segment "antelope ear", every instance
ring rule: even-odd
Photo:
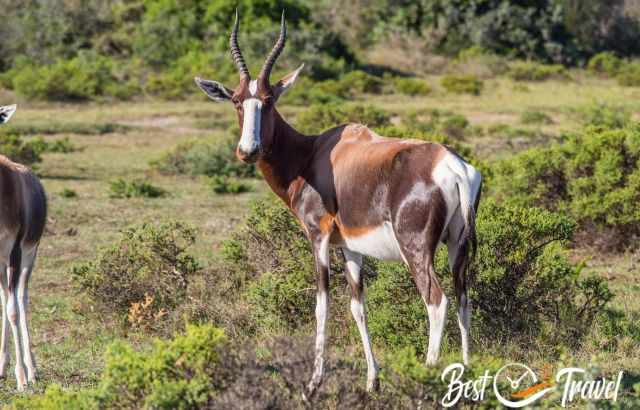
[[[298,77],[298,76],[304,67],[304,62],[295,70],[288,74],[277,82],[273,87],[274,94],[277,99],[294,84]]]
[[[219,101],[230,100],[232,96],[233,92],[220,83],[215,81],[206,80],[196,77],[195,80],[196,84],[203,90],[208,97],[215,101]]]
[[[0,124],[3,124],[9,121],[9,120],[16,110],[17,106],[16,104],[12,104],[14,105],[4,106],[0,107]]]

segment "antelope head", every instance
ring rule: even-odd
[[[284,48],[286,39],[286,25],[283,11],[279,37],[274,47],[266,59],[262,68],[256,79],[252,79],[238,44],[239,17],[236,9],[235,22],[230,37],[230,47],[232,58],[239,71],[239,84],[233,91],[217,81],[205,80],[196,76],[195,80],[199,87],[214,101],[231,101],[235,106],[241,131],[241,135],[236,151],[237,157],[244,162],[254,162],[264,153],[269,151],[274,141],[276,112],[275,105],[278,99],[286,90],[292,86],[303,68],[304,64],[272,85],[270,83],[270,74],[275,63]]]
[[[14,105],[5,106],[1,106],[0,109],[0,124],[3,124],[9,121],[9,120],[16,110],[17,106],[18,105],[12,104]]]

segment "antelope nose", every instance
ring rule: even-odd
[[[246,163],[252,163],[256,161],[259,153],[259,147],[257,147],[248,152],[244,150],[240,147],[238,147],[236,151],[236,156],[242,161]]]

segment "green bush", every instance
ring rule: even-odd
[[[552,124],[553,122],[552,118],[544,112],[533,110],[525,110],[520,116],[520,122],[527,125],[532,124],[538,124],[545,125]]]
[[[223,138],[216,141],[192,140],[178,144],[159,158],[151,162],[151,166],[163,173],[170,174],[180,174],[247,178],[257,176],[256,165],[243,163],[235,158],[235,143],[229,138]]]
[[[41,162],[42,146],[37,141],[31,140],[27,140],[15,135],[0,135],[0,154],[7,156],[11,160],[24,165],[31,166],[37,163]]]
[[[483,88],[483,81],[472,75],[446,75],[441,79],[441,84],[448,92],[458,94],[466,94],[479,95]]]
[[[403,94],[412,96],[423,95],[427,95],[432,91],[428,84],[424,80],[412,78],[406,78],[398,77],[393,80],[394,88],[399,92]]]
[[[77,198],[78,196],[77,192],[74,190],[69,188],[65,188],[60,192],[60,196],[64,198]]]
[[[16,92],[30,99],[55,100],[88,100],[103,96],[115,96],[119,98],[125,98],[138,91],[131,83],[117,77],[115,73],[114,63],[111,59],[91,52],[79,54],[76,58],[65,60],[61,59],[50,65],[37,66],[30,62],[19,63],[8,75],[12,80],[11,85]]]
[[[544,148],[536,148],[525,151],[510,159],[499,162],[495,167],[495,180],[492,184],[499,197],[521,205],[535,205],[568,213],[580,223],[582,241],[599,244],[605,247],[616,247],[633,244],[635,235],[640,234],[640,216],[635,205],[640,199],[640,128],[634,126],[629,128],[612,130],[595,127],[587,128],[582,134],[569,136],[564,144],[557,144]]]
[[[377,94],[381,92],[384,84],[382,79],[359,70],[354,70],[341,77],[339,81],[346,86],[351,93],[356,94],[360,94],[364,93],[371,94]]]
[[[530,61],[521,61],[511,64],[508,73],[509,77],[516,81],[544,81],[553,78],[568,78],[568,72],[564,66],[555,64],[553,65],[548,65]]]
[[[208,184],[215,193],[220,194],[236,194],[243,193],[251,191],[251,186],[244,183],[236,179],[231,178],[224,176],[214,176],[208,178],[207,181]]]
[[[633,87],[640,87],[640,62],[632,62],[624,65],[620,70],[616,77],[617,82],[622,86]]]
[[[421,133],[434,134],[443,134],[455,140],[460,140],[464,139],[466,133],[469,129],[470,124],[467,118],[462,115],[450,111],[435,109],[429,110],[418,110],[409,112],[402,117],[402,125],[407,129]]]
[[[602,52],[592,56],[587,65],[587,68],[590,72],[601,75],[605,75],[609,77],[615,77],[623,65],[624,61],[611,52]]]
[[[582,121],[586,125],[600,127],[604,129],[615,129],[627,127],[631,122],[631,114],[627,108],[603,103],[594,103],[583,107],[578,110]]]
[[[298,115],[295,122],[301,132],[317,134],[329,128],[350,123],[360,123],[372,127],[377,127],[389,124],[390,120],[390,116],[387,112],[372,105],[363,105],[359,104],[353,105],[331,104],[313,105]]]
[[[110,182],[110,191],[109,196],[112,198],[131,198],[135,197],[154,198],[158,198],[167,195],[167,191],[161,188],[157,187],[146,181],[140,180],[127,181],[121,178],[118,178]]]
[[[134,303],[140,303],[151,297],[151,303],[148,307],[158,314],[162,309],[172,309],[179,305],[184,299],[189,278],[198,272],[198,264],[188,250],[195,243],[195,232],[193,228],[176,221],[167,221],[157,224],[145,223],[127,228],[116,242],[101,250],[94,260],[77,264],[72,267],[71,274],[75,282],[89,297],[92,302],[97,304],[107,312],[115,313],[123,321]]]
[[[323,86],[323,83],[315,83],[311,80],[306,78],[300,78],[294,87],[285,93],[280,104],[291,104],[307,106],[313,104],[321,104],[334,103],[343,101],[344,96],[332,92]]]

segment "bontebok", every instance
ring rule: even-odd
[[[8,326],[11,327],[15,348],[15,373],[18,390],[23,390],[28,382],[35,382],[36,370],[31,348],[30,336],[27,324],[28,283],[34,264],[40,239],[45,227],[47,206],[44,189],[34,174],[26,167],[0,155],[0,200],[2,204],[0,215],[0,263],[2,267],[0,274],[2,310],[2,327],[0,351],[0,377],[4,377],[6,366],[9,362],[8,343]],[[0,124],[7,122],[15,111],[16,105],[0,107]]]
[[[342,125],[315,136],[303,135],[290,126],[274,108],[278,98],[293,85],[302,70],[302,66],[271,85],[269,78],[274,64],[285,46],[286,28],[283,14],[279,37],[256,79],[251,79],[237,41],[239,21],[237,16],[230,38],[231,54],[240,74],[240,84],[232,90],[217,82],[196,78],[196,83],[214,101],[228,100],[234,104],[242,130],[236,154],[244,162],[256,162],[267,182],[300,222],[313,248],[317,272],[317,285],[315,367],[307,392],[312,395],[322,381],[326,322],[328,306],[329,250],[331,246],[341,248],[347,264],[347,279],[351,289],[351,310],[361,336],[368,367],[367,389],[376,387],[377,369],[368,334],[364,300],[363,278],[360,273],[363,255],[389,260],[404,261],[411,271],[415,283],[425,303],[429,318],[428,364],[437,362],[446,316],[448,299],[443,293],[434,268],[434,255],[440,241],[447,244],[459,306],[458,317],[462,338],[463,362],[469,361],[470,302],[467,297],[466,269],[475,248],[475,216],[480,196],[481,176],[475,169],[449,148],[439,144],[382,137],[361,124]]]

